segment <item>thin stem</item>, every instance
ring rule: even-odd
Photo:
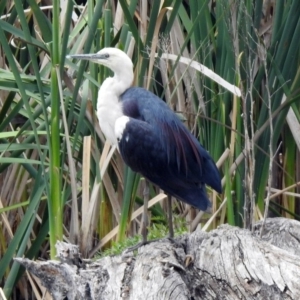
[[[51,116],[50,163],[50,196],[48,199],[50,237],[50,253],[51,259],[55,259],[56,253],[55,244],[57,240],[62,240],[63,234],[63,225],[62,227],[63,212],[61,192],[61,184],[60,143],[60,130],[59,101],[60,97],[59,90],[59,85],[56,70],[56,66],[59,65],[60,43],[60,21],[59,16],[60,8],[60,4],[59,0],[53,0],[53,15],[52,30],[53,38],[51,56],[52,61],[51,78]]]
[[[264,47],[264,54],[265,58],[263,61],[264,66],[266,75],[266,82],[265,86],[267,94],[268,100],[268,108],[269,118],[270,138],[270,142],[269,146],[270,156],[269,168],[268,181],[267,196],[265,200],[265,206],[263,223],[261,227],[260,236],[261,237],[262,237],[265,225],[266,219],[268,215],[270,199],[272,192],[271,193],[272,179],[272,173],[274,156],[273,153],[273,127],[272,116],[271,101],[271,97],[269,87],[268,76],[266,59],[267,59],[266,49]]]
[[[148,229],[147,231],[148,221],[148,210],[149,192],[149,183],[147,179],[145,180],[144,195],[144,209],[143,214],[142,231],[142,244],[147,243],[147,237]]]

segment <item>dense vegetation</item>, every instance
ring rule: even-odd
[[[203,230],[212,229],[223,223],[251,228],[253,222],[269,215],[299,218],[300,174],[300,2],[296,0],[200,0],[131,1],[121,0],[87,0],[84,4],[57,0],[47,1],[24,0],[0,2],[0,185],[0,281],[6,296],[16,299],[32,299],[43,293],[41,286],[12,260],[16,256],[47,259],[55,256],[55,241],[63,239],[79,244],[84,257],[93,256],[97,251],[110,248],[112,241],[124,242],[128,236],[135,236],[139,231],[143,200],[143,179],[125,166],[118,152],[104,141],[95,113],[98,87],[110,73],[107,69],[91,63],[66,60],[66,54],[91,53],[108,46],[121,48],[133,58],[135,72],[135,85],[143,86],[160,96],[177,112],[218,163],[223,179],[223,195],[218,195],[208,190],[215,213],[211,216],[202,214],[180,202],[173,201],[179,233],[186,226],[193,231],[200,222]],[[154,185],[151,189],[150,211],[154,237],[165,233],[165,197]],[[199,62],[216,74],[214,81],[204,74]]]

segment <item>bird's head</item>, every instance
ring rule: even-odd
[[[120,74],[125,70],[133,70],[133,64],[131,60],[126,53],[121,50],[116,48],[112,48],[108,47],[109,48],[104,48],[99,51],[99,52],[92,54],[80,54],[70,55],[66,56],[69,58],[73,58],[83,60],[88,60],[105,66],[109,68],[116,74]]]

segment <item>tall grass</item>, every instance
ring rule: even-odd
[[[71,61],[65,58],[67,54],[96,52],[103,47],[118,47],[127,52],[134,62],[135,85],[146,87],[165,100],[180,116],[218,163],[223,179],[223,195],[218,195],[208,190],[215,212],[212,217],[193,211],[180,202],[173,201],[174,211],[194,229],[201,222],[203,230],[215,229],[221,222],[251,228],[253,222],[268,215],[299,218],[300,208],[297,199],[300,193],[299,142],[300,119],[299,104],[300,71],[299,67],[300,5],[298,0],[280,1],[250,1],[181,1],[177,0],[155,1],[153,5],[142,1],[109,0],[89,1],[82,7],[71,1],[52,1],[52,6],[43,6],[33,0],[0,3],[0,38],[1,42],[0,69],[0,180],[1,184],[0,201],[0,279],[6,296],[18,299],[26,298],[28,290],[32,291],[30,298],[39,298],[36,281],[29,281],[21,268],[11,259],[15,256],[46,259],[55,257],[55,243],[57,239],[64,239],[80,245],[81,252],[87,257],[110,246],[113,240],[123,241],[126,237],[139,233],[143,200],[143,178],[124,165],[118,151],[106,142],[98,124],[95,112],[98,90],[101,83],[110,74],[109,70],[91,63]],[[164,197],[155,186],[150,186],[149,213],[151,221],[166,224]],[[265,203],[269,203],[269,210],[265,210]],[[208,77],[204,67],[212,74]]]

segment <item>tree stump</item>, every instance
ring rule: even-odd
[[[266,221],[262,238],[260,236],[261,221],[254,226],[254,232],[226,225],[221,226],[217,229],[208,233],[199,231],[177,238],[175,244],[166,239],[139,248],[137,256],[130,254],[111,257],[106,257],[91,263],[86,263],[80,259],[77,246],[59,242],[57,246],[59,261],[31,261],[25,258],[16,258],[27,270],[37,276],[52,295],[54,299],[132,299],[136,300],[163,299],[254,299],[300,299],[300,223],[296,221],[282,218],[274,218]]]

